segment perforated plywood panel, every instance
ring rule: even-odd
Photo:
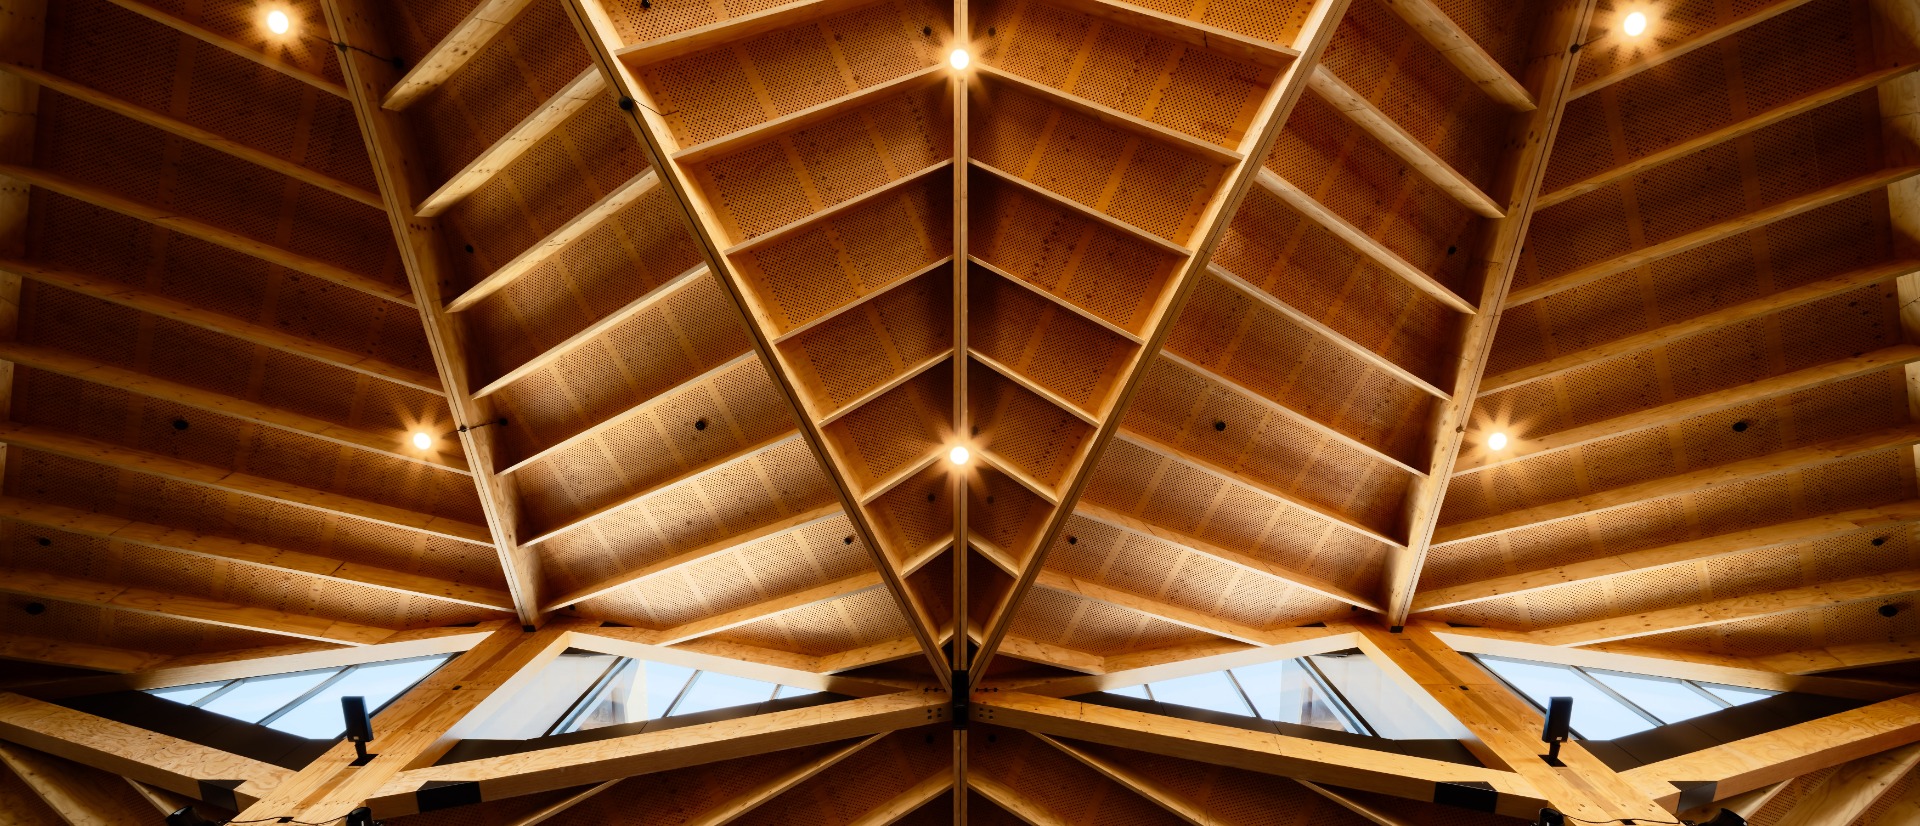
[[[1020,483],[995,469],[981,467],[969,480],[968,529],[972,537],[983,539],[1018,559],[1025,557],[1038,540],[1043,521],[1053,513],[1053,507]]]
[[[680,148],[704,143],[913,73],[944,59],[943,45],[951,41],[950,11],[926,0],[899,0],[764,34],[641,69],[640,78],[654,96]]]
[[[8,594],[0,596],[0,633],[101,645],[159,654],[176,655],[247,649],[284,644],[289,639],[279,635],[230,628],[153,615],[139,615],[82,604],[42,600]],[[45,612],[36,615],[25,612],[26,604],[37,601],[45,606]]]
[[[1059,401],[1095,417],[1106,409],[1127,365],[1135,356],[1137,345],[1103,327],[1001,277],[977,269],[970,281],[969,348],[1053,394]]]
[[[766,451],[720,466],[713,471],[606,510],[603,515],[536,545],[550,584],[560,593],[582,588],[675,555],[719,543],[727,543],[728,538],[772,524],[792,514],[832,503],[836,497],[805,442],[792,438]]]
[[[1185,822],[1056,748],[1016,729],[982,726],[983,734],[969,734],[968,770],[1004,784],[1063,823],[1088,824],[1094,823],[1144,826]]]
[[[752,789],[823,755],[831,746],[787,750],[630,777],[574,807],[549,822],[557,824],[619,824],[623,826],[665,826],[683,824],[745,794]]]
[[[1167,349],[1293,411],[1408,462],[1415,461],[1433,397],[1323,339],[1218,280],[1210,277],[1196,284],[1166,344]]]
[[[868,492],[938,453],[952,441],[952,362],[944,361],[866,403],[824,428],[826,436],[838,450],[859,489]]]
[[[1211,262],[1438,387],[1450,381],[1448,354],[1457,340],[1461,315],[1398,276],[1385,270],[1310,219],[1293,210],[1262,187],[1251,188],[1226,230]]]
[[[1137,335],[1144,332],[1149,314],[1181,259],[1067,208],[990,177],[975,176],[968,194],[970,202],[968,249],[972,256]]]
[[[952,273],[942,267],[908,281],[777,345],[816,414],[824,416],[849,405],[952,348]]]
[[[1276,826],[1359,826],[1370,822],[1296,783],[1276,780],[1271,776],[1130,750],[1070,740],[1072,746],[1143,776],[1151,777],[1190,804],[1227,823],[1242,826],[1269,824]],[[1458,809],[1466,819],[1426,819],[1423,810],[1441,812],[1449,809],[1412,804],[1418,808],[1403,809],[1408,815],[1406,822],[1420,826],[1474,826],[1521,822]]]
[[[856,594],[739,627],[717,635],[712,638],[813,656],[837,653],[907,636],[911,633],[893,597],[883,588],[876,587]]]
[[[967,398],[973,408],[970,419],[982,435],[979,446],[1050,489],[1057,491],[1093,433],[1093,427],[1008,378],[975,362],[971,368]]]
[[[949,731],[907,729],[895,733],[849,757],[734,822],[751,826],[842,826],[859,822],[862,816],[877,809],[896,796],[904,793],[919,781],[940,771],[951,773],[952,735]]]
[[[869,518],[882,536],[881,543],[901,562],[952,538],[954,513],[949,465],[943,462],[936,462],[903,481],[867,506]]]
[[[1021,603],[1008,631],[1013,635],[1099,656],[1161,648],[1216,639],[1212,635],[1162,621],[1113,605],[1043,588],[1034,588]]]
[[[1448,194],[1439,189],[1317,95],[1303,95],[1264,162],[1266,168],[1297,187],[1411,264],[1463,295],[1477,294],[1477,284],[1468,283],[1468,257],[1477,240],[1479,219]]]
[[[516,258],[555,231],[572,224],[595,203],[646,172],[649,166],[623,111],[599,100],[584,106],[447,212],[442,221],[450,293],[476,282]],[[575,241],[575,248],[597,241],[609,248],[599,254],[629,257],[627,268],[637,270],[658,264],[641,260],[641,250],[624,248],[619,240],[587,237]],[[608,228],[620,233],[628,222],[615,217]],[[665,234],[666,227],[645,227],[654,233]],[[590,252],[580,251],[571,256],[576,260]]]
[[[749,340],[722,286],[709,275],[695,279],[655,305],[612,327],[602,336],[566,353],[545,369],[533,373],[495,394],[496,403],[512,424],[500,430],[502,466],[527,459],[749,353]]]
[[[430,182],[445,182],[562,89],[591,64],[583,42],[565,8],[559,3],[532,2],[443,85],[419,99],[403,113],[413,128]]]

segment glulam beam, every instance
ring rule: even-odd
[[[166,660],[168,656],[109,646],[15,634],[0,634],[0,659],[39,663],[100,671],[123,673],[143,670],[157,665]]]
[[[12,772],[70,826],[95,826],[99,824],[127,824],[149,822],[155,815],[145,810],[145,804],[116,777],[40,752],[0,740],[0,763]]]
[[[1331,70],[1321,66],[1313,73],[1310,83],[1312,89],[1324,100],[1431,184],[1451,197],[1463,207],[1486,218],[1497,219],[1504,217],[1505,209],[1472,181],[1460,173],[1436,152],[1417,139],[1370,100],[1336,76]]]
[[[605,99],[605,83],[601,73],[590,67],[530,113],[422,199],[414,211],[422,217],[436,217],[480,189],[558,128],[583,107],[595,101]]]
[[[391,88],[381,102],[382,107],[394,111],[403,110],[449,80],[491,41],[532,0],[482,0],[459,22]]]
[[[1398,14],[1404,22],[1489,98],[1519,112],[1533,111],[1537,106],[1534,96],[1465,31],[1431,0],[1383,0],[1383,5]]]
[[[36,570],[0,568],[0,593],[87,605],[297,638],[349,645],[370,645],[391,636],[396,629],[374,627],[334,619],[109,582],[89,580]]]
[[[1658,609],[1635,614],[1543,628],[1526,634],[1529,641],[1558,646],[1590,645],[1808,611],[1855,602],[1884,599],[1920,592],[1920,571],[1906,571],[1864,576],[1694,604]]]
[[[447,311],[458,312],[468,309],[536,268],[615,216],[618,212],[655,189],[659,180],[657,170],[647,169],[614,189],[508,262],[482,278],[447,304]]]
[[[1485,222],[1470,267],[1480,275],[1479,313],[1467,318],[1459,331],[1457,359],[1449,398],[1434,406],[1427,432],[1424,466],[1429,474],[1410,485],[1404,508],[1406,546],[1390,554],[1384,569],[1381,598],[1389,625],[1404,624],[1415,593],[1476,396],[1492,350],[1493,336],[1515,274],[1552,146],[1561,127],[1569,89],[1579,61],[1576,50],[1592,19],[1595,0],[1559,0],[1541,16],[1540,28],[1531,36],[1533,58],[1524,71],[1524,82],[1539,105],[1514,121],[1507,136],[1509,149],[1499,168],[1494,190],[1503,200],[1503,218]]]

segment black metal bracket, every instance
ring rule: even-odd
[[[356,759],[348,765],[357,767],[366,765],[379,755],[377,754],[368,754],[365,742],[355,740],[354,744],[357,755]]]

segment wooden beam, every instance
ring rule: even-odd
[[[1907,500],[1899,503],[1801,519],[1647,549],[1515,573],[1420,592],[1413,601],[1413,612],[1431,611],[1517,595],[1572,583],[1588,583],[1765,549],[1832,538],[1872,528],[1892,529],[1920,520],[1920,500]]]
[[[1485,223],[1469,267],[1481,275],[1480,313],[1466,319],[1459,332],[1458,358],[1449,400],[1434,406],[1427,431],[1425,467],[1430,475],[1413,480],[1403,510],[1407,538],[1406,549],[1389,554],[1383,573],[1382,597],[1389,625],[1405,624],[1427,555],[1481,381],[1491,354],[1494,333],[1525,242],[1549,154],[1562,123],[1568,91],[1580,60],[1575,52],[1593,16],[1594,0],[1560,0],[1541,15],[1539,29],[1531,35],[1533,58],[1525,69],[1525,84],[1539,103],[1536,109],[1512,123],[1506,144],[1513,147],[1503,160],[1494,189],[1504,200],[1506,218]]]
[[[589,440],[622,423],[653,409],[667,400],[694,389],[755,359],[757,355],[750,351],[739,354],[699,374],[685,379],[626,409],[594,423],[582,430],[534,452],[497,471],[502,474],[511,474]]]
[[[656,632],[654,644],[663,646],[688,641],[854,595],[883,586],[882,578],[875,571],[852,575],[780,595],[718,614],[687,622]]]
[[[330,31],[360,48],[339,51],[340,63],[376,175],[405,271],[426,328],[428,342],[455,418],[460,424],[459,437],[487,524],[479,533],[494,547],[522,624],[540,625],[540,557],[519,544],[519,502],[512,480],[496,476],[496,449],[500,426],[486,427],[500,420],[489,400],[473,398],[465,321],[445,312],[441,290],[449,281],[442,257],[446,250],[437,221],[421,218],[412,207],[427,190],[409,122],[377,105],[398,80],[394,67],[374,56],[393,52],[376,21],[382,17],[367,0],[323,0]]]
[[[697,265],[652,289],[620,308],[597,320],[565,340],[554,345],[528,361],[508,371],[474,392],[475,399],[491,395],[521,379],[555,364],[562,358],[589,343],[599,339],[615,328],[676,294],[681,289],[707,275],[707,270],[703,264]],[[710,374],[702,374],[701,379],[710,378]],[[576,438],[569,438],[566,443],[572,443]],[[727,365],[736,363],[731,359]],[[511,467],[500,472],[509,472]],[[670,395],[672,391],[660,395]]]
[[[1907,773],[1920,764],[1920,745],[1909,745],[1876,755],[1851,761],[1798,795],[1785,815],[1776,821],[1776,826],[1820,826],[1837,823],[1850,823],[1861,817]]]
[[[1674,783],[1715,782],[1715,799],[1723,799],[1881,752],[1920,742],[1920,694],[1911,694],[1834,715],[1787,727],[1629,770],[1623,776],[1669,809],[1677,805],[1681,790]]]
[[[581,791],[564,798],[512,822],[509,826],[536,826],[547,821],[592,798],[618,784],[621,780],[615,779],[587,787]]]
[[[1201,611],[1113,588],[1050,569],[1042,570],[1036,582],[1038,587],[1114,606],[1161,621],[1255,645],[1271,645],[1288,637],[1284,632],[1276,634]]]
[[[877,733],[843,746],[835,748],[736,794],[715,807],[705,811],[685,822],[684,826],[725,826],[746,815],[768,802],[888,736],[888,733]]]
[[[1123,425],[1119,437],[1129,444],[1244,489],[1251,490],[1338,528],[1389,546],[1404,546],[1403,542],[1331,506],[1315,502],[1241,470],[1220,465],[1208,458],[1186,452]]]
[[[1065,477],[1059,500],[1045,520],[1012,585],[994,607],[985,625],[985,636],[969,670],[985,673],[1008,633],[1025,595],[1034,585],[1045,565],[1045,557],[1071,515],[1105,448],[1118,433],[1127,408],[1148,372],[1145,368],[1162,349],[1188,296],[1200,281],[1232,217],[1257,177],[1260,159],[1264,159],[1303,93],[1350,0],[1316,0],[1307,12],[1294,44],[1297,55],[1269,86],[1239,147],[1242,160],[1228,167],[1216,192],[1190,234],[1191,253],[1162,290],[1162,298],[1145,327],[1144,343],[1116,382],[1116,390],[1090,440]],[[1181,28],[1170,16],[1167,25]],[[1017,180],[996,171],[1003,179]]]
[[[1572,646],[1593,644],[1763,618],[1866,600],[1874,600],[1920,592],[1920,571],[1906,571],[1897,573],[1865,576],[1695,604],[1660,609],[1623,616],[1544,628],[1528,633],[1530,640],[1549,645]]]
[[[302,82],[323,92],[345,99],[348,95],[343,85],[280,59],[275,53],[240,42],[228,36],[149,4],[143,0],[108,0],[115,5],[133,12],[184,34]]]
[[[1098,674],[1051,679],[1023,685],[1018,689],[1026,693],[1058,698],[1175,679],[1234,668],[1256,665],[1355,648],[1361,641],[1347,628],[1275,628],[1269,634],[1273,641],[1265,646],[1242,647],[1227,652],[1133,666],[1125,654],[1106,658],[1104,671]]]
[[[364,352],[350,350],[292,333],[274,325],[258,323],[201,307],[160,294],[95,275],[46,267],[12,257],[0,258],[0,272],[53,286],[268,348],[286,352],[437,395],[444,395],[438,376],[402,366]]]
[[[409,307],[414,306],[414,299],[405,285],[394,284],[297,252],[183,215],[174,210],[142,203],[91,184],[71,179],[57,172],[11,163],[0,164],[0,175],[7,175],[41,188],[175,232],[192,237],[345,287]]]
[[[1294,47],[1212,25],[1186,17],[1166,13],[1119,0],[1059,0],[1058,5],[1110,22],[1184,44],[1192,48],[1221,55],[1236,61],[1285,70],[1301,53]]]
[[[39,699],[54,699],[122,691],[137,691],[331,668],[469,651],[507,623],[491,620],[472,627],[458,627],[397,632],[380,643],[361,646],[283,646],[218,653],[213,655],[174,657],[153,668],[129,673],[80,678],[37,684],[21,692]]]
[[[464,474],[469,472],[465,460],[460,455],[414,449],[408,442],[408,431],[374,432],[252,400],[234,397],[44,346],[0,340],[0,359],[24,366],[202,410],[269,427],[444,470]]]
[[[1592,93],[1703,47],[1710,45],[1760,23],[1805,4],[1809,0],[1776,0],[1772,3],[1679,42],[1657,49],[1648,49],[1640,56],[1606,74],[1587,81],[1574,88],[1569,99],[1576,99]],[[1610,30],[1600,38],[1586,44],[1587,48],[1606,48],[1612,45],[1609,41],[1619,38],[1621,34]],[[1619,12],[1624,13],[1626,9],[1620,7]]]
[[[1469,35],[1430,0],[1382,0],[1383,4],[1393,11],[1442,56],[1491,99],[1519,112],[1532,112],[1537,106],[1534,96],[1529,92]]]
[[[801,529],[842,515],[843,511],[837,503],[830,503],[790,515],[774,522],[731,535],[682,551],[665,556],[638,568],[628,570],[554,598],[541,610],[551,612],[594,599],[704,561],[768,537]]]
[[[153,807],[158,814],[165,816],[195,803],[190,798],[128,778],[122,778],[125,783],[133,789],[135,793]]]
[[[0,69],[27,81],[266,169],[374,208],[384,209],[384,204],[377,194],[309,167],[263,151],[156,111],[137,105],[36,67],[0,61]]]
[[[1509,769],[1532,784],[1556,809],[1569,816],[1595,822],[1622,819],[1666,820],[1671,816],[1577,742],[1564,744],[1559,755],[1566,768],[1558,769],[1539,758],[1543,747],[1535,735],[1545,723],[1537,710],[1506,688],[1495,676],[1444,643],[1424,627],[1410,627],[1397,634],[1368,623],[1357,627],[1367,644],[1362,648],[1388,675],[1409,689],[1410,696],[1437,701],[1444,713],[1439,717],[1463,728],[1468,735],[1461,740],[1483,763]]]
[[[0,741],[0,763],[7,767],[70,826],[103,826],[107,824],[128,824],[153,822],[153,814],[134,804],[138,799],[114,776],[27,748]]]
[[[1186,258],[1193,252],[1189,248],[1130,224],[1080,202],[1054,192],[1017,175],[969,158],[970,168],[983,171],[996,180],[1075,215],[1093,221],[1101,226],[1148,245],[1165,254]],[[1244,162],[1237,166],[1245,166]]]
[[[1920,260],[1901,259],[1872,265],[1795,287],[1582,349],[1529,365],[1486,376],[1479,388],[1481,396],[1561,375],[1596,362],[1644,351],[1687,337],[1725,328],[1872,285],[1886,282],[1920,271]]]
[[[1374,366],[1415,388],[1444,401],[1451,398],[1448,392],[1396,362],[1337,331],[1325,323],[1297,309],[1237,275],[1214,264],[1210,269],[1210,273],[1227,285],[1360,360]],[[1162,357],[1178,358],[1176,354],[1162,353]]]
[[[1507,447],[1500,451],[1480,450],[1456,463],[1455,476],[1463,475],[1593,443],[1632,432],[1673,425],[1701,415],[1727,410],[1770,398],[1790,395],[1844,380],[1920,361],[1920,344],[1898,344],[1889,347],[1683,399],[1554,432],[1539,434],[1514,433]]]
[[[946,82],[953,70],[940,63],[884,83],[877,84],[724,136],[681,149],[671,154],[671,160],[682,166],[702,163],[842,115],[894,95]]]
[[[873,189],[800,217],[726,248],[721,252],[731,258],[750,250],[759,249],[801,233],[809,228],[828,223],[857,209],[886,201],[908,187],[933,178],[943,171],[952,172],[953,164],[950,158],[917,170],[905,172],[898,177]],[[825,318],[845,312],[847,308],[884,291],[885,287],[872,291],[808,321],[806,325],[816,325]],[[923,270],[897,278],[884,286],[890,287],[912,279],[927,270]],[[784,338],[793,335],[798,327],[785,330],[779,337]]]
[[[1312,196],[1265,167],[1258,171],[1257,180],[1261,186],[1291,208],[1321,227],[1376,265],[1401,279],[1416,289],[1459,312],[1471,315],[1478,311],[1473,305],[1435,277],[1416,267],[1385,245],[1322,204]],[[1227,272],[1216,265],[1211,268],[1216,274]],[[1255,288],[1252,292],[1265,295],[1265,291]],[[1445,393],[1436,389],[1431,391],[1444,397]]]
[[[1234,150],[1155,123],[1135,115],[1113,109],[1090,100],[994,67],[983,62],[973,68],[977,77],[1018,89],[1026,95],[1038,98],[1046,103],[1099,121],[1113,127],[1159,144],[1170,146],[1185,153],[1195,155],[1215,164],[1228,164],[1241,160],[1241,154]]]
[[[482,0],[395,84],[382,101],[382,108],[401,111],[448,81],[476,55],[529,4],[530,0]]]
[[[511,610],[511,598],[502,590],[258,544],[207,533],[132,520],[109,514],[11,497],[0,497],[0,519],[103,539],[199,557],[224,560],[257,567],[497,610]]]
[[[584,527],[635,505],[656,494],[698,479],[719,469],[742,463],[780,448],[792,440],[796,434],[790,431],[781,433],[731,454],[717,457],[614,502],[609,503],[526,539],[522,544],[522,548],[529,548],[564,534]]]
[[[658,644],[659,633],[648,629],[624,627],[585,628],[575,633],[570,642],[573,647],[588,651],[668,664],[696,670],[711,670],[766,682],[860,697],[895,693],[899,688],[888,684],[822,673],[814,667],[814,658],[788,654],[783,662],[759,661],[743,650],[749,647],[729,642],[709,651],[696,642],[669,646]]]
[[[1920,640],[1893,640],[1895,641],[1828,646],[1761,656],[1754,659],[1761,665],[1790,674],[1815,674],[1827,671],[1907,663],[1920,661]]]
[[[936,771],[905,791],[885,801],[849,822],[846,826],[889,826],[905,817],[950,789],[954,788],[953,776],[949,771],[942,769]]]
[[[1566,273],[1551,277],[1512,291],[1502,306],[1510,309],[1592,283],[1606,277],[1638,267],[1874,190],[1883,188],[1920,173],[1920,166],[1897,166],[1865,175],[1770,205],[1668,240],[1604,259]]]
[[[724,45],[742,42],[757,36],[815,21],[861,5],[867,0],[807,0],[786,4],[739,16],[728,16],[713,23],[673,33],[654,40],[624,46],[615,50],[615,55],[625,64],[635,70],[654,64]]]
[[[83,604],[291,637],[358,646],[376,643],[394,633],[394,629],[380,628],[326,618],[118,584],[85,580],[53,573],[15,568],[0,569],[0,593]]]
[[[260,800],[245,808],[234,819],[240,821],[281,817],[317,822],[362,805],[366,797],[411,766],[431,765],[477,725],[505,708],[521,692],[535,685],[543,669],[567,648],[575,630],[596,624],[561,618],[532,633],[513,626],[500,628],[389,703],[373,720],[380,758],[363,766],[355,765],[356,748],[342,740]]]
[[[0,76],[0,125],[0,162],[30,164],[36,156],[35,143],[38,131],[38,87],[16,76]],[[44,53],[46,0],[6,0],[0,15],[0,62],[39,67]],[[0,255],[11,259],[27,255],[33,203],[30,182],[0,175]],[[18,275],[0,271],[0,341],[17,341],[23,283]],[[11,362],[0,361],[0,418],[11,418],[15,366]],[[0,444],[0,477],[6,476],[7,449]]]
[[[49,664],[94,670],[124,673],[150,668],[166,660],[168,656],[86,643],[12,634],[0,634],[0,659]]]
[[[142,473],[270,500],[478,544],[489,544],[485,528],[456,520],[256,476],[36,426],[0,422],[0,442],[138,473]]]
[[[482,187],[567,121],[574,113],[597,99],[604,100],[605,88],[604,77],[594,67],[590,67],[495,141],[465,166],[425,197],[416,208],[416,214],[422,217],[438,216]]]
[[[1543,209],[1601,188],[1618,181],[1638,175],[1670,162],[1755,132],[1765,127],[1880,85],[1920,67],[1912,63],[1888,68],[1876,69],[1811,92],[1766,110],[1616,166],[1593,174],[1540,196],[1536,208]]]
[[[1612,510],[1662,498],[1696,492],[1712,487],[1813,467],[1861,455],[1920,443],[1920,427],[1905,425],[1786,449],[1767,455],[1604,490],[1564,500],[1443,526],[1434,531],[1433,544],[1446,544]]]
[[[1328,787],[1309,782],[1299,781],[1300,785],[1378,826],[1412,826],[1412,824],[1395,816],[1384,813]]]
[[[183,795],[204,800],[209,793],[230,789],[232,800],[243,806],[270,792],[293,774],[286,769],[16,694],[0,693],[0,739]]]
[[[1154,804],[1191,826],[1228,826],[1228,821],[1216,818],[1202,806],[1197,805],[1152,777],[1097,755],[1086,749],[1073,746],[1043,734],[1034,734],[1033,737],[1063,753],[1119,785]]]
[[[625,45],[600,0],[568,0],[568,7],[593,59],[623,100],[633,102],[624,111],[653,168],[659,170],[707,264],[726,293],[757,354],[776,383],[803,437],[826,475],[860,539],[864,542],[891,596],[920,645],[941,687],[952,679],[949,665],[934,639],[934,621],[883,543],[854,491],[846,469],[810,409],[791,370],[770,340],[773,333],[752,306],[752,291],[742,274],[725,258],[720,238],[729,237],[706,201],[706,195],[692,179],[684,164],[701,153],[748,145],[754,136],[764,137],[842,112],[846,105],[877,100],[881,90],[903,91],[946,79],[946,68],[939,66],[773,121],[757,129],[736,133],[676,154],[670,128],[651,104],[657,101],[616,53]]]
[[[394,817],[423,811],[416,793],[427,784],[475,784],[469,788],[483,802],[780,750],[810,746],[947,721],[949,705],[945,692],[916,690],[553,748],[507,756],[481,759],[404,771],[366,799],[377,817]]]
[[[1155,525],[1143,519],[1094,503],[1083,501],[1076,506],[1076,513],[1091,520],[1173,544],[1183,549],[1261,576],[1288,587],[1310,591],[1318,595],[1371,611],[1379,611],[1378,605],[1368,598],[1316,575],[1289,569],[1241,551]]]
[[[1532,817],[1545,804],[1528,781],[1508,772],[1298,738],[1002,690],[976,695],[971,705],[974,720],[1051,735],[1422,801],[1431,801],[1440,784],[1489,784],[1497,800],[1497,813],[1515,817]]]
[[[1456,170],[1447,161],[1408,132],[1376,105],[1324,67],[1319,67],[1312,74],[1311,87],[1324,100],[1434,186],[1450,196],[1463,207],[1487,218],[1498,219],[1505,215],[1503,208],[1471,181]]]
[[[626,207],[657,187],[659,180],[657,170],[647,169],[607,194],[507,263],[486,276],[448,303],[448,313],[469,309],[564,250],[581,237],[591,232]]]

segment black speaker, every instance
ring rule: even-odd
[[[1564,743],[1570,739],[1570,719],[1573,706],[1573,697],[1551,697],[1542,737],[1546,743]]]
[[[1713,818],[1698,825],[1701,826],[1747,826],[1747,820],[1737,813],[1727,809],[1721,809]]]
[[[345,719],[346,739],[351,742],[364,743],[374,740],[370,716],[367,710],[364,697],[356,696],[345,696],[340,699]]]
[[[1534,826],[1566,826],[1567,821],[1563,814],[1551,808],[1543,808],[1540,812]]]
[[[373,820],[370,808],[362,806],[353,810],[345,816],[345,826],[379,826],[379,822]]]
[[[214,822],[198,814],[192,806],[185,806],[171,813],[165,819],[166,826],[217,826]]]

